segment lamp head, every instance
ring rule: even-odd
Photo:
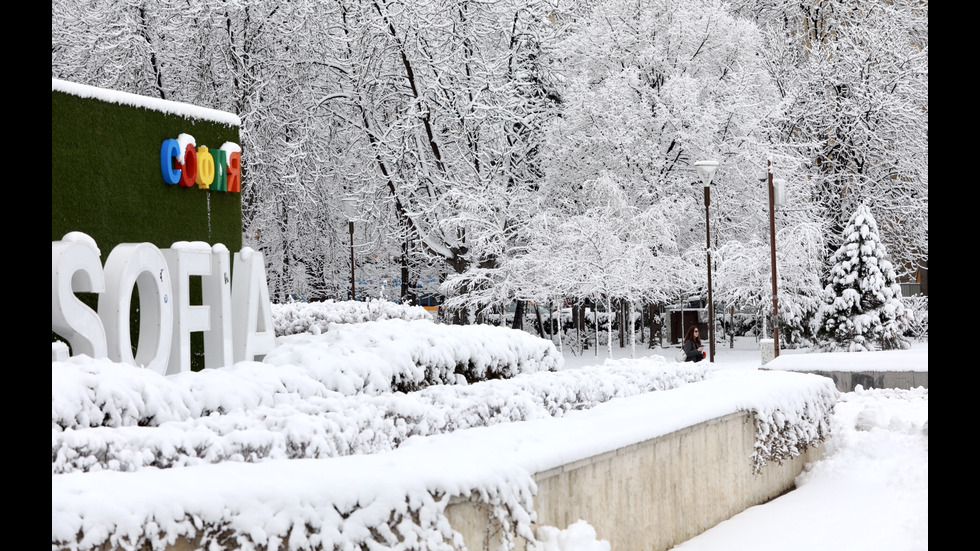
[[[341,200],[342,209],[348,220],[353,220],[355,214],[357,210],[357,201],[354,197],[348,196],[344,196]]]
[[[774,206],[784,206],[786,202],[786,197],[787,187],[785,179],[773,179],[773,186]]]
[[[704,186],[709,187],[710,186],[715,172],[721,163],[713,160],[702,160],[694,163],[694,166]]]

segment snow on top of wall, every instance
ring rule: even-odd
[[[808,372],[851,372],[855,373],[868,372],[928,372],[928,350],[916,350],[884,350],[871,353],[837,351],[818,354],[782,354],[765,365],[763,369],[770,370]]]
[[[92,98],[107,102],[139,107],[185,117],[211,121],[241,127],[241,118],[232,113],[179,102],[143,96],[126,92],[111,90],[52,78],[52,90],[74,95],[83,98]]]

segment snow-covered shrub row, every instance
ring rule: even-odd
[[[114,470],[131,471],[148,467],[166,468],[229,461],[255,462],[273,459],[320,458],[373,453],[396,448],[410,436],[426,436],[469,428],[562,415],[571,410],[587,409],[612,399],[676,387],[705,379],[706,369],[691,363],[679,364],[652,359],[607,361],[605,365],[558,372],[543,372],[472,384],[431,386],[418,392],[349,396],[325,389],[319,381],[303,375],[301,368],[277,369],[255,362],[243,362],[228,368],[164,377],[150,371],[81,356],[52,364],[52,470],[55,474],[78,471]]]
[[[500,522],[505,549],[517,549],[518,536],[535,545],[532,524],[537,517],[532,504],[536,487],[531,474],[519,469],[510,469],[483,478],[468,489],[452,484],[426,484],[400,472],[398,480],[385,480],[385,492],[349,492],[337,487],[337,492],[323,492],[292,502],[284,511],[281,500],[254,501],[188,509],[178,506],[144,508],[109,517],[102,511],[88,511],[84,514],[58,514],[55,506],[52,518],[52,551],[94,551],[108,549],[140,550],[182,548],[217,550],[261,550],[288,549],[292,551],[384,549],[455,551],[466,548],[463,536],[452,527],[445,511],[454,498],[487,505],[490,515]],[[176,539],[184,538],[190,547]]]
[[[157,378],[145,370],[111,362],[95,362],[83,356],[71,359],[63,369],[53,364],[53,393],[79,393],[68,400],[54,403],[52,422],[63,428],[136,425],[144,426],[277,403],[279,394],[290,393],[300,398],[363,394],[377,395],[395,390],[407,391],[438,383],[460,383],[513,376],[517,374],[558,370],[564,362],[552,343],[519,330],[482,326],[445,326],[426,321],[390,320],[338,326],[321,335],[296,335],[278,338],[279,346],[261,362],[241,362],[227,367]],[[103,370],[115,373],[110,377],[100,377]],[[187,404],[193,403],[197,411],[188,411]],[[64,412],[57,408],[70,403]],[[178,395],[164,396],[168,391]]]
[[[770,460],[782,465],[783,460],[794,458],[805,452],[809,447],[818,445],[830,435],[834,407],[840,397],[840,393],[829,377],[821,388],[812,388],[803,396],[787,394],[784,399],[744,408],[753,414],[756,436],[753,454],[751,458],[754,472],[758,473]]]
[[[377,298],[366,302],[356,301],[335,301],[331,299],[321,302],[294,302],[271,305],[271,313],[276,337],[301,333],[317,334],[327,331],[330,324],[348,324],[389,319],[399,319],[407,321],[418,320],[432,320],[432,316],[422,306],[404,305]]]
[[[321,334],[298,334],[277,338],[277,348],[264,357],[263,363],[279,366],[304,366],[327,388],[346,394],[379,394],[394,391],[410,392],[435,384],[466,384],[489,379],[508,378],[518,374],[561,369],[564,360],[553,343],[520,330],[486,325],[444,325],[425,320],[408,321],[394,319],[352,324],[331,324],[328,331]]]

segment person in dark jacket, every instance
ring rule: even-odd
[[[686,354],[686,361],[700,362],[704,358],[704,353],[699,334],[699,330],[696,326],[692,326],[687,331],[683,345],[683,350]]]

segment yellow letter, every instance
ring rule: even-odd
[[[198,166],[196,182],[200,189],[208,189],[214,180],[215,168],[213,156],[209,152],[207,146],[202,146],[198,148],[197,157]]]

